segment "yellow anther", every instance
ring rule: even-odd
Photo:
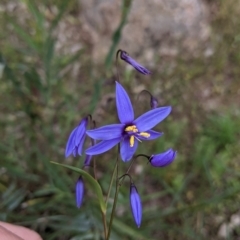
[[[146,132],[142,132],[138,135],[148,138],[150,137],[150,134]]]
[[[134,135],[130,136],[130,147],[133,147],[134,145],[134,136],[132,136]]]
[[[130,126],[129,126],[125,128],[125,131],[130,132],[134,132],[134,133],[138,132],[138,130],[136,126],[134,125]]]

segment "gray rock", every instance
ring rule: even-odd
[[[210,27],[208,21],[208,9],[202,0],[153,0],[149,1],[143,0],[133,0],[127,23],[123,29],[122,36],[119,46],[132,54],[139,54],[148,60],[152,60],[155,54],[168,55],[177,55],[180,48],[195,53],[209,37],[210,31]],[[121,1],[113,0],[93,0],[89,1],[83,0],[79,0],[80,5],[82,10],[80,16],[81,21],[84,31],[89,35],[93,48],[93,58],[97,61],[102,61],[103,55],[105,57],[111,45],[111,38],[114,31],[120,22],[121,18]]]

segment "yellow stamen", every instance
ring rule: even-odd
[[[138,130],[136,126],[134,125],[130,126],[129,126],[125,128],[125,131],[130,132],[134,132],[134,133],[138,132]]]
[[[148,138],[150,137],[150,134],[146,132],[142,132],[138,135]]]
[[[134,136],[132,136],[134,135],[130,136],[130,147],[133,147],[134,145]]]

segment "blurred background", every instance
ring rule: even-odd
[[[78,210],[75,205],[74,188],[78,174],[49,163],[53,161],[79,167],[83,165],[84,157],[65,159],[64,154],[66,142],[71,131],[85,115],[91,113],[99,126],[116,122],[115,95],[115,82],[116,78],[115,53],[120,47],[152,72],[151,76],[143,76],[121,61],[119,68],[121,82],[128,91],[135,107],[136,116],[149,109],[149,96],[145,94],[137,95],[145,88],[158,98],[160,106],[171,105],[173,110],[170,116],[155,129],[164,132],[164,136],[157,140],[141,144],[137,152],[151,155],[172,148],[178,151],[177,159],[168,167],[161,169],[151,168],[144,159],[139,159],[133,167],[131,174],[141,196],[143,205],[143,219],[141,228],[137,229],[132,218],[129,203],[129,183],[126,181],[121,188],[111,239],[200,239],[240,239],[240,79],[240,1],[236,0],[123,0],[46,0],[42,1],[22,0],[1,0],[0,5],[0,163],[0,220],[18,224],[34,229],[45,239],[73,240],[84,239],[103,239],[103,233],[100,210],[93,191],[86,184],[86,192],[82,207]],[[106,195],[116,155],[116,148],[96,158],[98,179]],[[129,163],[121,163],[121,172],[128,168]]]

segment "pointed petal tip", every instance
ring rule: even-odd
[[[172,108],[170,107],[172,106],[164,106],[166,107],[161,107],[153,109],[147,112],[146,112],[140,116],[133,122],[137,127],[140,132],[147,131],[151,129],[166,118],[170,113]]]
[[[123,124],[126,124],[132,122],[134,119],[134,113],[132,104],[128,94],[121,84],[117,82],[116,83],[116,104],[119,121]]]
[[[130,139],[131,138],[127,137],[121,142],[120,151],[121,158],[123,162],[127,162],[131,160],[133,156],[137,149],[138,145],[138,141],[136,140],[135,139],[133,147],[130,147]]]
[[[71,155],[70,154],[65,151],[65,158],[67,158]]]
[[[172,110],[172,106],[167,106],[162,108],[165,108],[166,113],[164,113],[168,116],[171,112]]]

